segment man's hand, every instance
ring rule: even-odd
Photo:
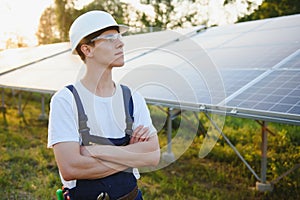
[[[87,156],[92,157],[91,153],[90,152],[87,147],[83,146],[80,146],[80,154],[84,156]]]
[[[129,143],[132,144],[140,142],[148,141],[150,137],[150,132],[148,127],[145,127],[141,125],[139,126],[134,130],[131,138]]]
[[[113,169],[116,169],[110,166],[114,165],[121,166],[122,171],[126,167],[136,167],[155,166],[159,163],[160,157],[160,151],[157,134],[155,133],[151,133],[149,128],[141,125],[136,128],[133,132],[132,136],[129,143],[130,145],[121,146],[107,145],[95,145],[80,147],[80,154],[84,157],[89,158],[95,158],[102,163],[101,166],[107,166]]]

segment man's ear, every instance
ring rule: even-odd
[[[82,46],[80,47],[82,52],[82,54],[83,52],[86,57],[90,57],[92,54],[91,55],[92,51],[91,46],[87,45],[88,44],[82,44],[84,45],[80,45]]]

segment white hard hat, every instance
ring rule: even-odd
[[[119,27],[119,31],[121,34],[127,31],[128,30],[128,26],[122,25],[117,24],[113,17],[108,13],[103,11],[97,10],[93,10],[95,11],[90,11],[78,17],[72,24],[70,28],[69,35],[70,36],[71,48],[73,54],[77,54],[76,49],[77,46],[82,39],[90,34],[108,27],[116,26]]]

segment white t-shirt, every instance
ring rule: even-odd
[[[87,124],[90,129],[90,134],[110,138],[121,138],[125,136],[125,126],[126,128],[124,106],[122,89],[120,85],[116,85],[116,91],[112,97],[100,97],[95,95],[83,86],[79,80],[74,85],[80,97],[86,114],[88,118]],[[48,148],[51,148],[55,144],[61,142],[76,142],[81,143],[81,138],[78,129],[78,116],[76,103],[72,93],[69,89],[64,88],[55,93],[51,100],[49,117],[48,138]],[[133,117],[134,115],[133,131],[138,125],[143,125],[150,128],[151,133],[156,134],[156,130],[152,124],[149,111],[143,97],[137,92],[132,91],[134,110]],[[66,181],[61,177],[62,182],[65,187],[72,188],[76,186],[76,180],[72,181]]]

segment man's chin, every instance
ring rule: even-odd
[[[122,63],[118,64],[114,64],[113,67],[118,67],[116,68],[120,67],[123,67],[124,65],[124,63],[120,64]]]

